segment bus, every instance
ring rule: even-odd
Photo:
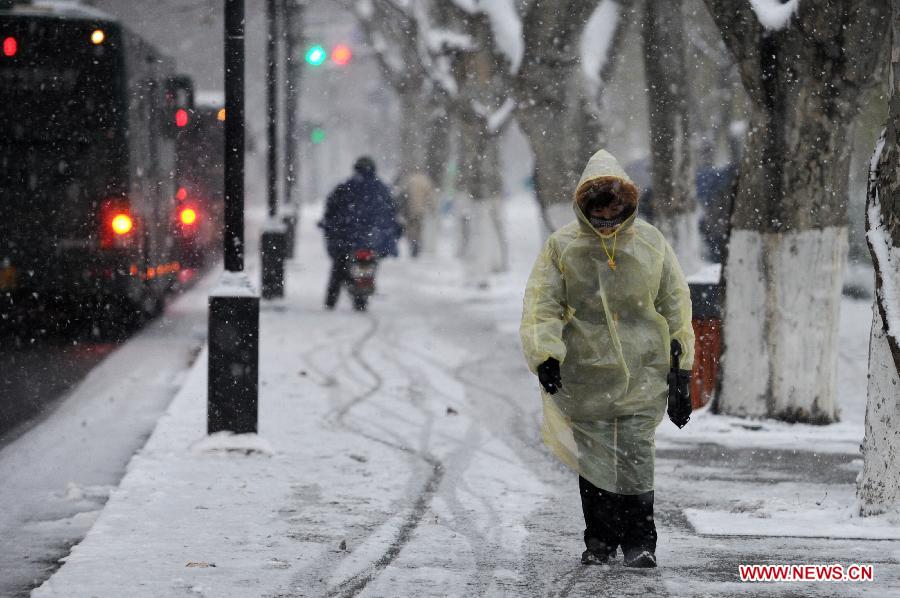
[[[222,256],[224,221],[224,169],[225,143],[224,132],[225,118],[224,97],[217,92],[197,93],[190,114],[190,120],[178,136],[176,148],[176,202],[178,215],[176,227],[182,265],[193,270],[201,270],[217,262]]]
[[[90,321],[127,320],[159,313],[181,269],[174,232],[175,206],[174,171],[176,139],[191,105],[190,80],[175,75],[173,61],[113,18],[86,6],[37,1],[0,10],[0,318],[7,319],[58,308],[70,319],[86,319]]]

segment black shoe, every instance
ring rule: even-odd
[[[632,549],[625,552],[623,562],[624,566],[636,568],[653,568],[657,566],[655,555],[648,550],[640,549]]]
[[[583,552],[581,559],[581,563],[585,565],[600,565],[607,564],[609,560],[609,555],[605,552],[599,552],[588,549]]]

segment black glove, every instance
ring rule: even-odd
[[[549,394],[555,394],[562,386],[560,368],[560,364],[558,360],[551,357],[537,367],[537,371],[540,383]]]
[[[692,409],[690,390],[691,371],[679,369],[679,358],[682,352],[680,344],[677,340],[673,340],[671,345],[672,359],[671,369],[667,376],[667,381],[669,386],[667,412],[670,419],[678,428],[682,428],[689,422]]]

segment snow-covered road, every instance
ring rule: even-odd
[[[171,303],[164,314],[117,349],[105,348],[101,353],[105,358],[85,378],[55,402],[51,413],[0,449],[0,596],[22,595],[57,568],[56,560],[65,555],[72,544],[81,540],[106,501],[110,490],[118,484],[133,453],[143,445],[155,424],[182,383],[185,371],[190,367],[205,339],[205,314],[208,279]],[[21,352],[34,363],[32,373],[43,366],[35,385],[61,390],[59,377],[65,382],[66,372],[92,356],[76,359],[68,352],[39,352],[25,349]],[[21,389],[21,396],[4,396],[7,401],[28,401],[27,389]],[[54,359],[65,359],[73,362],[54,369]]]

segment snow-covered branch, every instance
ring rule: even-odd
[[[597,6],[585,26],[581,34],[580,45],[580,55],[582,72],[588,85],[590,94],[594,95],[601,82],[602,72],[610,60],[616,34],[621,29],[621,6],[617,0],[602,0]]]
[[[788,26],[792,17],[796,14],[799,7],[799,0],[788,0],[784,2],[781,0],[749,0],[750,4],[760,23],[768,30],[774,31],[781,30]]]
[[[492,32],[492,39],[494,46],[510,64],[510,74],[516,73],[521,64],[525,46],[522,22],[514,0],[451,0],[455,6],[470,15],[483,14],[488,17]]]
[[[866,216],[866,236],[875,267],[876,277],[876,303],[884,324],[884,331],[888,338],[895,361],[895,366],[900,370],[900,283],[900,248],[893,246],[891,235],[887,228],[882,212],[882,205],[878,180],[878,167],[881,161],[885,146],[885,133],[883,133],[870,163],[870,188]],[[890,148],[896,152],[897,148]]]

